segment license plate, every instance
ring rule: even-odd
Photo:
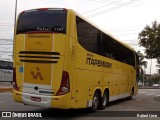
[[[41,102],[41,98],[39,97],[31,97],[31,101],[40,102]]]

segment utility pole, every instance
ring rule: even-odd
[[[15,29],[16,27],[16,22],[17,10],[17,0],[15,2],[15,12],[14,25],[14,36],[16,31]],[[14,37],[13,35],[13,39],[14,41]]]
[[[14,31],[13,38],[13,42],[14,40],[15,37],[14,37],[16,33],[16,23],[17,11],[17,0],[15,2],[15,12],[14,25]],[[14,42],[13,43],[13,48],[12,52],[13,50],[12,54],[12,58],[13,60],[14,52]]]

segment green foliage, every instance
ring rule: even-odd
[[[144,61],[145,56],[139,51],[137,53],[139,57],[139,64],[142,68],[143,65],[146,69],[147,67],[148,62],[146,61]]]
[[[158,59],[157,57],[157,63],[158,65],[155,66],[159,68],[157,71],[159,74],[160,72],[160,56]]]
[[[148,80],[146,81],[149,81],[155,84],[158,84],[160,81],[160,75],[158,74],[154,74],[156,75],[152,75],[146,79]]]
[[[142,46],[146,48],[145,52],[146,56],[146,58],[157,58],[159,57],[160,59],[160,51],[159,53],[160,49],[160,24],[157,23],[157,21],[154,21],[152,24],[152,26],[147,25],[139,34],[138,39],[139,37],[140,43],[139,41],[140,46]]]
[[[138,81],[142,82],[143,80],[143,76],[144,75],[140,74],[138,80]]]
[[[154,21],[152,24],[152,26],[146,25],[146,27],[140,32],[138,37],[140,41],[139,43],[141,47],[142,46],[146,48],[145,51],[146,56],[144,57],[149,58],[156,58],[157,60],[157,65],[158,63],[157,67],[159,68],[158,71],[160,74],[160,23],[159,25],[157,21]]]

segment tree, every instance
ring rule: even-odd
[[[151,83],[158,84],[160,81],[160,75],[158,74],[153,74],[155,75],[151,75],[148,79],[148,81],[153,82]]]
[[[159,64],[158,66],[160,69],[160,65],[159,67],[160,63],[160,24],[157,23],[157,21],[154,21],[152,24],[152,26],[146,25],[146,27],[139,33],[138,37],[140,41],[139,43],[141,47],[142,46],[145,47],[145,52],[146,56],[144,57],[149,58],[151,58],[149,59],[155,58],[157,59],[157,63]],[[160,70],[159,68],[159,73],[160,71]]]
[[[157,58],[157,63],[158,65],[155,66],[158,67],[157,72],[160,73],[160,58]]]
[[[139,51],[137,53],[139,57],[139,64],[142,68],[143,65],[146,69],[147,67],[148,62],[146,61],[144,61],[145,56]]]
[[[146,69],[147,67],[147,61],[144,61],[144,57],[145,58],[143,54],[139,51],[138,50],[137,54],[139,58],[139,64],[142,68],[143,65]],[[139,81],[142,81],[144,84],[144,71],[142,75],[141,73],[139,76]],[[141,72],[142,72],[142,71],[141,70]]]
[[[160,57],[160,51],[159,53],[160,49],[160,24],[157,23],[157,21],[155,21],[153,22],[151,27],[148,25],[140,32],[138,37],[140,41],[139,43],[141,47],[142,46],[146,48],[145,52],[147,56],[145,57],[150,58],[156,58]]]

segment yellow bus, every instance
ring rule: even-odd
[[[138,93],[137,92],[138,63],[138,58],[135,51],[130,47],[120,42],[107,33],[100,29],[77,13],[70,9],[52,8],[43,8],[39,9],[26,10],[20,13],[17,23],[14,44],[14,49],[13,96],[15,101],[28,105],[39,106],[50,108],[70,109],[87,108],[93,112],[99,109],[104,109],[107,105],[108,102],[123,98],[131,98]]]

